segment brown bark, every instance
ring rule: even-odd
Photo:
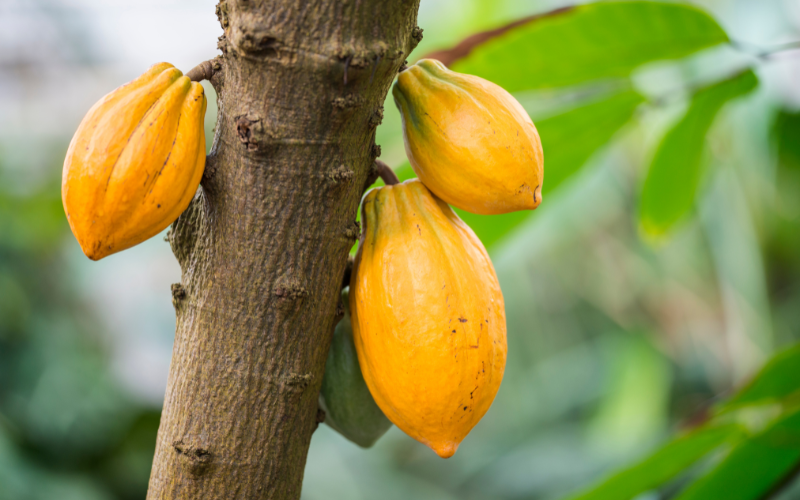
[[[182,282],[172,286],[177,322],[174,350],[148,495],[148,499],[299,499],[308,446],[317,422],[317,400],[349,251],[359,232],[355,214],[366,182],[374,176],[373,163],[378,153],[373,137],[391,81],[420,37],[415,25],[419,0],[316,0],[294,1],[222,0],[217,10],[226,35],[219,40],[223,56],[213,61],[212,81],[219,95],[219,116],[215,138],[198,195],[170,231],[169,240],[182,269]]]

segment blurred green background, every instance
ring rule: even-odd
[[[304,481],[304,499],[554,499],[563,497],[638,459],[702,417],[710,406],[747,380],[775,351],[800,339],[800,51],[784,45],[800,39],[799,1],[706,0],[690,3],[708,11],[734,43],[721,43],[715,28],[687,22],[673,31],[666,17],[609,18],[604,33],[590,25],[575,34],[529,33],[482,47],[453,68],[483,75],[514,91],[539,127],[545,150],[545,200],[535,213],[490,218],[463,215],[489,248],[500,279],[507,306],[509,355],[505,378],[493,407],[448,461],[393,428],[370,450],[361,450],[322,424],[313,437]],[[213,56],[221,30],[214,15],[215,0],[4,0],[0,5],[0,499],[144,499],[171,354],[174,324],[169,285],[180,280],[180,269],[160,236],[95,264],[83,256],[66,223],[60,200],[61,166],[68,142],[84,113],[101,96],[162,60],[185,70]],[[422,0],[419,21],[425,36],[411,59],[452,46],[469,35],[568,4],[541,0]],[[398,113],[390,97],[378,135],[383,160],[408,177]],[[686,48],[669,42],[664,57],[647,57],[655,48],[645,42],[660,30],[691,42]],[[205,85],[211,99],[206,124],[210,143],[216,114],[213,89]],[[611,48],[592,44],[610,32],[629,42]],[[787,489],[780,499],[800,498],[800,483]],[[607,64],[607,59],[628,60],[633,71]],[[662,498],[674,493],[667,490],[641,498]]]

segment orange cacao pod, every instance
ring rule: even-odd
[[[400,73],[393,87],[393,96],[402,116],[406,153],[417,176],[436,196],[457,207],[476,214],[500,214],[526,209],[534,209],[540,204],[543,179],[543,152],[538,132],[525,110],[510,94],[500,87],[484,79],[451,71],[438,61],[424,59]]]
[[[391,421],[410,436],[427,445],[443,458],[452,456],[463,439],[489,409],[501,382],[506,360],[506,327],[503,297],[491,262],[482,244],[469,227],[461,221],[448,205],[436,197],[417,179],[405,183],[377,188],[368,193],[363,202],[362,214],[365,230],[358,251],[350,286],[350,306],[355,344],[364,379],[378,406]]]
[[[94,261],[137,244],[161,232],[185,210],[197,190],[205,164],[205,139],[203,125],[206,101],[202,86],[190,80],[169,63],[158,63],[138,78],[106,95],[90,109],[79,126],[71,142],[65,159],[62,180],[62,201],[71,228],[85,254]]]

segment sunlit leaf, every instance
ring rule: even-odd
[[[713,499],[736,500],[754,500],[761,499],[795,469],[800,461],[800,410],[795,410],[762,432],[753,436],[740,444],[714,469],[691,485],[679,496],[677,500],[708,500]]]
[[[729,400],[720,407],[718,411],[726,411],[750,405],[763,403],[776,402],[787,397],[800,392],[800,343],[774,356],[751,381]]]
[[[652,161],[642,190],[640,202],[640,222],[643,230],[651,235],[660,235],[666,232],[692,208],[701,176],[701,162],[707,133],[717,114],[726,102],[749,92],[757,86],[758,81],[754,73],[748,70],[731,78],[700,90],[694,94],[689,109],[682,119],[670,129],[660,143]]]
[[[571,498],[571,500],[630,500],[639,494],[653,489],[665,483],[722,445],[736,442],[745,436],[745,431],[741,426],[734,424],[723,425],[699,429],[674,440],[663,447],[638,464],[607,479],[594,488]]]
[[[450,63],[454,70],[480,76],[496,83],[511,92],[573,85],[595,79],[627,76],[638,66],[651,61],[682,58],[705,48],[727,42],[728,37],[721,27],[705,12],[693,6],[642,1],[627,2],[604,2],[562,9],[546,15],[535,16],[489,32],[489,36],[475,35],[450,51],[442,51],[430,55]]]
[[[643,97],[634,91],[628,90],[604,99],[537,122],[536,124],[541,137],[545,154],[545,175],[543,189],[544,194],[549,193],[578,170],[601,147],[608,143],[620,128],[630,121],[636,109],[643,101]]]

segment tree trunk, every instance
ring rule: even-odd
[[[216,9],[225,33],[218,44],[224,55],[213,61],[212,82],[219,95],[219,115],[215,138],[198,195],[170,231],[169,240],[182,269],[182,283],[172,286],[177,319],[175,343],[148,495],[148,499],[299,499],[310,438],[317,425],[317,401],[332,333],[340,306],[339,293],[348,253],[358,235],[357,208],[366,183],[375,176],[373,164],[380,151],[374,143],[375,129],[382,119],[382,104],[394,77],[421,36],[415,25],[419,0],[272,0],[222,0]]]

